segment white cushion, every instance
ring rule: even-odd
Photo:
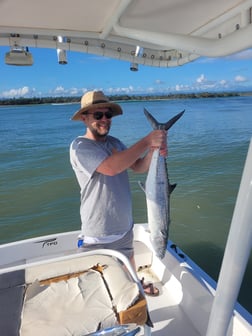
[[[129,275],[122,266],[118,263],[113,263],[106,268],[103,273],[106,281],[110,290],[113,300],[115,306],[118,313],[125,310],[131,306],[135,303],[139,296],[139,289],[137,284],[131,279]]]
[[[95,271],[89,271],[76,278],[72,278],[66,281],[62,281],[45,286],[39,290],[35,288],[37,284],[34,284],[30,292],[28,290],[23,309],[20,336],[73,336],[81,336],[96,331],[98,327],[103,328],[109,327],[116,324],[116,318],[112,308],[112,304],[102,279],[99,273]]]

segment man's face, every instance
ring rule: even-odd
[[[113,115],[109,108],[98,108],[87,112],[87,113],[83,114],[82,118],[87,127],[92,134],[94,138],[98,140],[106,137],[106,136],[109,132],[111,125],[111,120]]]

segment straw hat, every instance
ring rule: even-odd
[[[84,94],[81,99],[81,109],[75,112],[71,119],[74,120],[82,120],[81,118],[81,114],[90,110],[100,107],[100,108],[109,107],[113,114],[113,116],[119,115],[123,113],[121,107],[117,104],[109,101],[109,100],[104,94],[102,91],[89,91]]]

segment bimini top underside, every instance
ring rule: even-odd
[[[252,0],[210,0],[115,0],[74,0],[70,2],[66,0],[42,1],[18,0],[6,0],[0,2],[0,45],[20,50],[20,48],[50,48],[96,54],[145,65],[163,67],[178,66],[191,61],[201,56],[217,57],[231,54],[252,47],[252,33],[251,16]]]

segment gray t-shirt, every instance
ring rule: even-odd
[[[108,176],[96,172],[97,167],[114,151],[121,151],[127,149],[121,141],[109,135],[105,142],[91,140],[80,136],[73,141],[70,147],[70,160],[80,186],[81,200],[80,212],[82,224],[82,233],[84,236],[101,238],[106,236],[123,235],[131,229],[133,224],[132,213],[131,195],[127,170],[114,176]]]

